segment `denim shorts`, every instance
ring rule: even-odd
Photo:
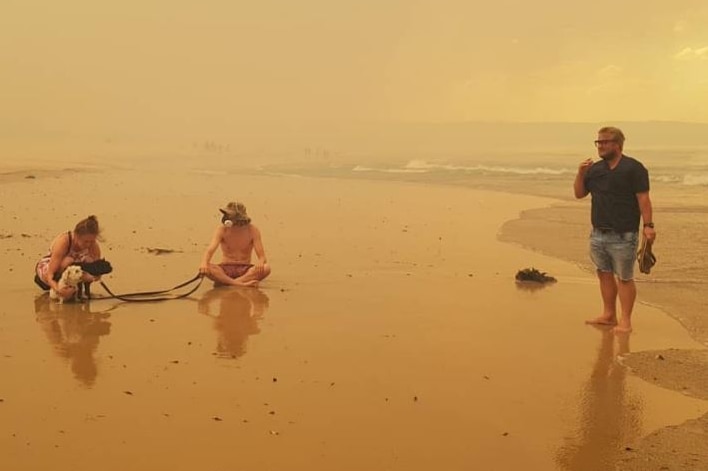
[[[626,232],[622,233],[612,232],[603,232],[594,228],[590,236],[590,256],[598,271],[603,272],[611,272],[618,276],[622,281],[628,281],[634,279],[634,266],[636,259],[636,253],[638,245],[638,232]]]

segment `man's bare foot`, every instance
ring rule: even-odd
[[[601,316],[594,319],[586,320],[585,323],[590,325],[611,326],[617,326],[617,319],[614,317]]]

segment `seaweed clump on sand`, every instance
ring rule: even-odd
[[[542,272],[535,268],[526,268],[518,271],[516,274],[515,278],[517,282],[525,282],[548,283],[553,283],[557,281],[554,277],[549,275],[545,272]]]

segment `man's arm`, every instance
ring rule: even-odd
[[[200,297],[198,301],[197,308],[199,313],[213,317],[216,317],[211,315],[210,308],[213,301],[219,296],[218,291],[214,290],[210,290]]]
[[[262,241],[260,230],[255,226],[251,225],[253,244],[254,251],[259,261],[259,265],[263,265],[267,264],[267,260],[265,252]]]
[[[576,198],[580,199],[585,197],[589,192],[586,187],[584,181],[585,176],[587,172],[593,163],[592,159],[587,159],[579,165],[578,171],[575,178],[574,185],[574,193]]]
[[[215,231],[211,241],[204,254],[200,266],[199,271],[203,274],[207,273],[209,264],[216,250],[219,246],[223,238],[224,226],[219,226]]]
[[[643,228],[643,233],[647,240],[653,242],[656,237],[656,233],[653,227],[646,226],[646,224],[651,223],[653,224],[653,212],[651,200],[648,192],[644,192],[638,193],[636,195],[643,223],[645,225]]]
[[[51,253],[46,275],[45,283],[57,292],[60,297],[67,299],[74,294],[76,288],[69,286],[64,286],[62,290],[58,290],[58,282],[54,280],[55,273],[63,268],[61,266],[64,259],[64,255],[70,250],[68,235],[57,239],[50,249]]]
[[[55,273],[61,269],[61,265],[65,254],[69,252],[69,241],[68,236],[63,236],[56,239],[50,250],[50,260],[47,267],[45,283],[56,291],[58,287],[57,283],[54,279]]]

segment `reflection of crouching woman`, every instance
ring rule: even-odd
[[[48,254],[38,261],[36,266],[35,283],[41,288],[46,291],[54,289],[61,298],[68,299],[74,295],[76,290],[74,287],[65,286],[60,290],[57,282],[60,280],[62,272],[70,265],[74,263],[95,261],[101,258],[100,246],[97,241],[100,231],[96,216],[92,215],[78,223],[73,230],[62,233],[56,236],[52,242]],[[82,281],[87,282],[97,281],[99,278],[84,272]]]

